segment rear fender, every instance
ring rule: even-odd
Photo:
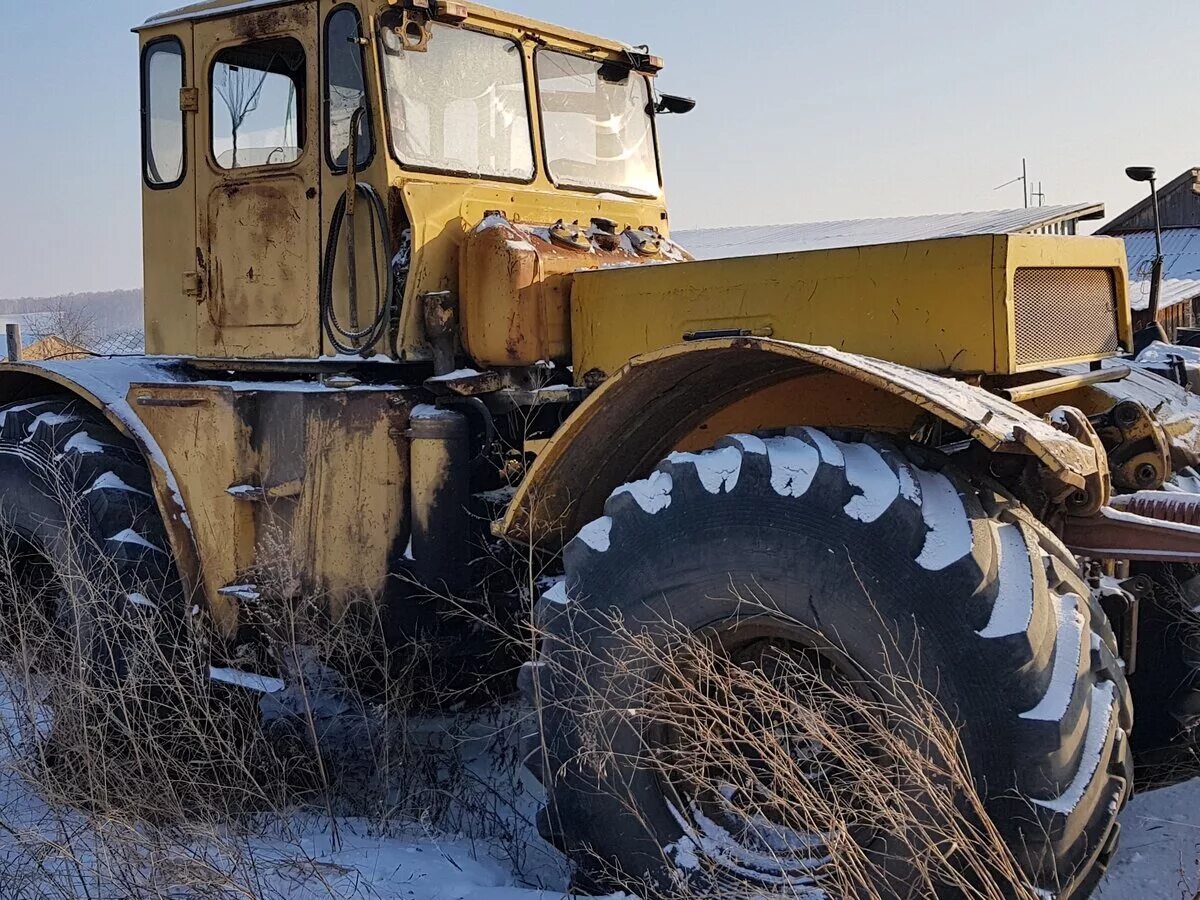
[[[412,399],[403,386],[363,384],[340,388],[317,381],[256,381],[202,378],[180,361],[132,358],[0,367],[4,391],[76,396],[96,407],[139,448],[150,469],[154,492],[182,578],[223,635],[235,637],[242,606],[280,595],[315,599],[335,619],[360,600],[378,601],[395,573],[409,534],[408,423]]]
[[[25,361],[0,365],[0,400],[7,402],[47,395],[74,396],[92,405],[138,448],[148,465],[156,503],[159,509],[178,571],[190,596],[202,598],[199,554],[178,484],[157,441],[135,413],[129,402],[130,392],[136,384],[173,384],[186,380],[175,373],[170,363],[142,358],[78,361]]]
[[[726,433],[790,424],[868,428],[905,433],[926,413],[965,433],[991,452],[1030,454],[1037,458],[1049,480],[1080,490],[1105,478],[1094,447],[1063,433],[1037,415],[972,385],[885,361],[833,349],[761,338],[730,338],[677,345],[636,358],[589,396],[541,452],[494,532],[510,540],[555,548],[600,514],[605,500],[618,485],[643,476],[671,450],[690,447],[707,422],[719,423],[721,432],[709,435],[708,443]],[[754,395],[769,396],[772,391],[779,400],[774,415],[787,421],[767,421],[743,405]],[[840,385],[847,400],[835,415],[829,411],[831,390]]]

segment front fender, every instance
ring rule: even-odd
[[[1055,428],[1042,418],[980,388],[901,365],[835,349],[761,338],[728,338],[677,345],[636,358],[588,397],[541,452],[494,532],[510,540],[556,548],[598,514],[612,490],[627,481],[641,476],[703,423],[757,391],[796,381],[792,396],[803,398],[805,376],[825,372],[869,389],[868,397],[910,409],[909,425],[925,412],[959,429],[991,451],[1033,454],[1056,480],[1081,489],[1102,469],[1095,450]],[[835,422],[800,419],[787,424],[833,424],[843,427],[879,427],[862,412],[871,405],[870,398]],[[722,426],[752,430],[759,423],[724,420]]]

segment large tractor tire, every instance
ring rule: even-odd
[[[45,652],[25,653],[24,662],[47,669],[60,684],[71,680],[74,700],[94,698],[97,705],[111,704],[106,717],[116,731],[130,726],[120,718],[134,713],[177,715],[177,696],[197,686],[180,681],[204,674],[183,665],[187,651],[185,598],[151,488],[149,471],[138,450],[90,405],[74,399],[53,398],[0,406],[0,545],[3,549],[3,580],[0,613],[9,650],[26,651],[36,642]]]
[[[674,454],[647,480],[622,487],[607,501],[605,516],[584,528],[565,550],[565,580],[541,598],[536,615],[543,634],[540,657],[523,671],[522,683],[538,710],[540,748],[528,747],[527,763],[548,789],[542,832],[575,859],[593,886],[612,886],[611,872],[666,895],[685,882],[711,896],[797,895],[797,886],[820,884],[825,848],[808,840],[765,841],[743,822],[720,820],[644,759],[666,738],[640,714],[640,701],[662,671],[653,665],[630,673],[629,634],[663,639],[663,622],[717,642],[733,658],[761,659],[763,644],[821,654],[837,677],[880,690],[931,694],[959,730],[966,760],[987,814],[1016,859],[1027,885],[1059,898],[1086,898],[1100,879],[1118,843],[1118,815],[1131,791],[1131,702],[1111,628],[1067,549],[1014,500],[974,488],[939,456],[920,467],[896,447],[878,439],[844,442],[808,428],[779,437],[735,436],[700,455]],[[912,871],[901,839],[868,830],[861,848],[877,864],[875,889],[883,896],[910,896]],[[609,698],[624,709],[597,711],[594,698]],[[767,610],[747,611],[746,597],[766,598]]]

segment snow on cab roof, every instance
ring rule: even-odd
[[[226,15],[230,13],[259,8],[288,5],[304,0],[204,0],[149,17],[139,29],[154,27],[181,21],[186,21]]]
[[[133,31],[140,31],[184,21],[192,21],[225,16],[232,13],[283,6],[288,6],[314,0],[202,0],[182,7],[157,14],[150,17]],[[583,43],[595,48],[619,52],[633,48],[624,43],[576,31],[475,3],[465,3],[472,16],[500,21],[540,33]]]

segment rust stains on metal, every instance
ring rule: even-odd
[[[1115,508],[1133,515],[1193,526],[1200,528],[1200,495],[1170,492],[1152,491],[1145,491],[1114,498],[1111,505]]]
[[[458,375],[452,373],[427,380],[424,385],[436,394],[444,396],[450,394],[461,396],[475,396],[493,393],[499,390],[503,384],[501,377],[497,372],[490,371],[486,372],[471,372]]]
[[[1112,505],[1091,516],[1067,518],[1062,535],[1065,544],[1076,554],[1090,558],[1189,564],[1200,564],[1200,495],[1176,494],[1157,492],[1141,492],[1114,498]]]
[[[234,31],[242,38],[253,38],[293,32],[297,26],[302,26],[308,23],[308,12],[302,3],[289,6],[283,6],[235,17],[231,20]]]

